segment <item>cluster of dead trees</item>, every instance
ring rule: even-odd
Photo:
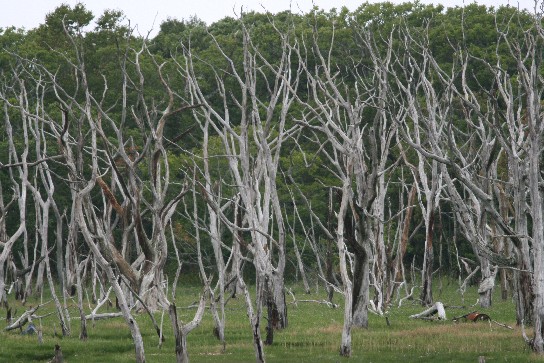
[[[217,337],[225,347],[226,294],[238,294],[245,300],[257,361],[265,361],[264,342],[272,345],[274,330],[288,328],[285,275],[289,249],[309,290],[297,240],[303,234],[314,252],[317,277],[331,293],[336,288],[344,297],[344,321],[339,354],[350,356],[352,327],[368,327],[368,312],[384,315],[403,286],[409,296],[408,280],[419,288],[423,305],[433,305],[434,240],[440,208],[446,205],[452,210],[457,228],[471,245],[481,277],[479,289],[481,307],[489,307],[497,273],[510,271],[518,322],[534,326],[533,350],[544,353],[542,310],[544,306],[544,232],[541,157],[544,126],[542,60],[544,36],[540,15],[535,15],[533,24],[520,35],[510,36],[507,24],[497,30],[497,50],[506,51],[486,59],[472,54],[465,44],[454,45],[453,61],[445,67],[434,58],[425,27],[414,30],[407,25],[377,37],[361,24],[353,26],[360,57],[352,56],[350,69],[341,69],[330,57],[335,44],[334,30],[324,36],[311,27],[305,33],[274,25],[278,47],[275,59],[268,59],[254,41],[251,26],[240,20],[241,54],[229,54],[219,40],[209,35],[222,61],[213,63],[193,53],[190,42],[180,43],[180,54],[163,63],[150,51],[146,40],[136,49],[131,40],[118,60],[119,83],[104,79],[99,92],[87,81],[84,34],[64,28],[73,52],[64,56],[65,75],[14,53],[12,70],[2,72],[0,95],[6,155],[2,155],[0,169],[9,176],[9,184],[0,184],[0,301],[7,303],[11,291],[23,300],[48,285],[64,335],[72,334],[66,299],[75,295],[79,307],[81,339],[87,339],[86,322],[99,316],[98,310],[113,292],[133,339],[137,363],[145,361],[144,345],[134,312],[148,312],[162,338],[152,312],[168,310],[175,334],[178,362],[188,361],[186,336],[198,325],[209,303]],[[193,241],[203,292],[193,320],[185,325],[178,320],[174,297],[183,261],[178,247],[181,241]],[[320,215],[290,169],[310,167],[317,157],[332,183],[322,187],[330,191],[328,215]],[[421,210],[425,246],[420,280],[408,278],[403,261],[413,228],[410,223],[415,210]],[[338,266],[322,255],[325,248],[316,241],[316,232],[337,246]],[[173,135],[164,132],[182,116],[192,118],[193,128]],[[241,269],[247,262],[255,272],[256,291],[253,297]],[[187,150],[180,141],[187,132],[199,134],[199,149]],[[84,291],[87,287],[96,307],[89,316],[84,312]],[[474,66],[484,69],[491,82],[485,87],[473,73]],[[169,255],[179,264],[175,276],[167,276],[165,268]],[[286,168],[282,160],[295,152],[304,163]],[[214,266],[204,265],[202,243],[213,252]],[[19,213],[17,229],[7,225],[7,213]],[[391,187],[399,184],[397,207],[391,208]],[[150,71],[162,91],[151,93]],[[293,217],[286,214],[285,194],[290,195]],[[267,315],[266,339],[260,335],[264,310]],[[200,70],[207,69],[212,79],[203,79]],[[279,193],[280,179],[289,192]],[[458,265],[467,261],[457,254]],[[323,36],[330,48],[322,47]],[[112,103],[111,95],[122,95]]]

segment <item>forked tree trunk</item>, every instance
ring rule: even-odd
[[[177,315],[177,309],[175,303],[171,303],[169,306],[169,314],[172,324],[174,332],[176,357],[177,363],[189,363],[189,356],[187,348],[187,337],[190,332],[200,324],[205,308],[205,292],[201,297],[198,309],[193,320],[186,325],[180,324]]]
[[[118,282],[119,276],[115,275],[110,265],[101,255],[90,233],[87,228],[82,209],[81,203],[77,203],[76,211],[78,223],[82,229],[83,234],[87,243],[93,251],[94,254],[98,260],[97,262],[106,273],[108,279],[115,293],[123,317],[131,333],[135,351],[135,361],[138,363],[143,363],[146,361],[143,340],[139,327],[135,319],[131,313],[125,297],[125,294]],[[80,195],[78,198],[82,198]]]

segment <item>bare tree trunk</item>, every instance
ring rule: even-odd
[[[0,89],[0,96],[3,101],[4,107],[4,112],[5,132],[7,136],[9,151],[9,163],[15,163],[19,165],[15,168],[17,175],[18,181],[15,180],[15,173],[10,170],[10,178],[12,181],[12,188],[14,192],[13,202],[17,202],[20,223],[18,227],[11,236],[5,235],[2,241],[2,251],[0,254],[0,303],[7,302],[7,292],[5,288],[5,275],[6,263],[12,252],[12,249],[15,243],[24,233],[26,229],[26,215],[27,189],[29,176],[27,159],[29,150],[29,142],[27,117],[21,112],[22,133],[24,145],[22,153],[18,151],[14,143],[13,133],[8,108],[8,103],[3,89]],[[23,105],[26,94],[23,83],[21,85],[23,89],[18,97],[20,105]],[[3,225],[2,230],[5,234],[5,218],[7,209],[4,209],[0,225]]]
[[[353,305],[353,321],[352,323],[354,327],[368,328],[368,311],[370,284],[370,271],[368,253],[364,253],[362,254],[358,254],[354,262],[353,271],[354,269],[353,284],[353,295],[352,299]]]
[[[48,252],[46,249],[46,256],[45,260],[46,268],[46,274],[49,285],[50,292],[55,304],[57,311],[63,336],[70,336],[71,332],[69,320],[69,317],[67,317],[59,299],[55,291],[54,282],[51,272],[48,254]]]
[[[340,350],[340,355],[347,357],[351,356],[351,330],[353,322],[353,293],[352,282],[349,276],[346,256],[349,253],[344,239],[345,231],[345,227],[344,223],[352,191],[351,188],[350,173],[345,180],[342,189],[342,197],[340,206],[338,211],[337,224],[337,244],[339,256],[339,265],[342,282],[345,301],[344,306],[344,317],[341,341]],[[352,166],[348,162],[347,167],[349,171]]]
[[[334,242],[331,238],[327,238],[325,243],[326,243],[325,259],[326,271],[326,276],[328,301],[331,303],[333,302],[334,290],[332,285],[335,280],[333,273],[333,250],[332,252]],[[333,204],[334,200],[333,195],[333,190],[331,187],[329,190],[329,199],[328,208],[327,227],[329,231],[334,231],[333,225],[334,213]]]
[[[187,334],[183,334],[183,329],[179,326],[179,322],[177,316],[177,310],[176,306],[173,302],[169,308],[169,313],[174,329],[176,359],[178,363],[189,363],[189,358],[187,348]]]
[[[263,342],[261,336],[261,329],[260,325],[264,290],[262,283],[264,282],[265,276],[261,274],[261,276],[257,275],[256,280],[256,310],[254,312],[249,291],[240,273],[238,276],[241,288],[244,295],[248,316],[251,326],[253,338],[253,344],[257,363],[265,363],[265,355]]]
[[[34,291],[37,295],[41,295],[43,291],[44,284],[45,266],[45,262],[43,261],[38,264],[38,266],[35,285]],[[45,244],[43,239],[40,241],[42,242],[40,252],[41,257],[47,253],[47,245]]]
[[[544,311],[544,265],[543,261],[544,257],[543,249],[544,239],[544,229],[542,211],[543,203],[539,185],[540,173],[539,169],[540,149],[540,135],[533,134],[531,138],[531,150],[529,166],[529,187],[531,191],[531,196],[533,228],[533,241],[534,269],[534,302],[534,311],[533,315],[534,319],[534,330],[533,349],[540,354],[544,353],[544,341],[543,337],[544,331],[544,316],[541,311]]]
[[[78,308],[80,315],[80,332],[79,339],[84,341],[87,340],[88,335],[87,332],[87,327],[84,308],[83,307],[83,295],[82,276],[82,272],[84,265],[90,257],[88,257],[85,261],[80,264],[76,270],[76,284],[77,298]]]
[[[403,273],[402,263],[407,250],[410,233],[410,226],[414,208],[412,207],[416,201],[417,191],[417,187],[416,183],[414,183],[409,194],[407,205],[406,212],[403,223],[402,232],[399,244],[399,250],[397,254],[393,263],[394,265],[394,282],[401,282],[405,280]]]
[[[528,227],[527,214],[528,208],[525,195],[526,191],[525,178],[521,170],[522,165],[509,152],[509,163],[508,161],[509,178],[513,186],[513,202],[515,231],[521,238],[521,248],[519,248],[518,271],[513,272],[514,279],[516,311],[516,320],[518,325],[533,321],[533,280],[530,248],[528,240],[525,236],[528,236]]]
[[[262,308],[263,290],[261,282],[264,277],[259,277],[259,271],[257,271],[256,284],[256,311],[254,311],[249,291],[244,281],[241,269],[240,263],[242,255],[241,256],[240,246],[243,240],[241,231],[242,223],[242,213],[241,206],[238,200],[236,201],[234,213],[234,225],[237,227],[233,229],[235,251],[239,253],[239,258],[233,259],[233,272],[236,272],[237,283],[242,291],[252,332],[254,350],[257,363],[265,363],[265,355],[263,342],[261,336],[260,323]]]
[[[381,173],[376,179],[376,197],[371,208],[373,212],[371,221],[364,224],[365,231],[361,230],[360,235],[365,244],[369,240],[373,241],[374,261],[372,271],[373,283],[375,292],[374,303],[375,309],[378,314],[382,314],[386,306],[386,295],[389,283],[388,266],[391,261],[386,249],[384,232],[385,208],[385,199],[387,189],[385,183],[385,173]],[[380,160],[380,164],[379,170],[385,170],[386,166],[386,160]],[[380,144],[387,145],[387,141],[381,138],[377,140]],[[374,237],[369,239],[367,233],[373,233]],[[362,259],[368,259],[368,255],[364,253]],[[380,159],[388,156],[386,151],[385,155],[380,155]],[[365,220],[364,216],[360,216],[361,220]]]
[[[225,325],[226,321],[225,306],[225,280],[226,270],[221,243],[220,228],[220,218],[218,214],[211,205],[207,205],[207,212],[209,219],[208,233],[210,237],[213,248],[216,265],[216,269],[218,276],[216,291],[219,296],[215,300],[215,293],[211,292],[210,307],[214,321],[214,334],[219,340],[223,347],[224,352],[226,348],[225,335]],[[203,156],[205,185],[202,187],[205,188],[206,198],[213,198],[215,203],[219,206],[221,205],[221,195],[220,188],[216,188],[212,191],[212,179],[209,168],[209,154],[208,150],[209,136],[209,123],[207,120],[202,128],[203,134],[202,150]],[[237,288],[235,283],[234,288]]]
[[[219,136],[223,149],[221,157],[228,161],[230,175],[237,188],[244,211],[244,224],[251,235],[251,243],[246,246],[252,254],[259,286],[268,292],[264,296],[260,296],[256,301],[265,303],[270,310],[271,323],[275,329],[282,329],[288,326],[287,307],[285,299],[284,274],[286,261],[285,256],[285,225],[283,221],[283,213],[277,193],[276,179],[283,142],[289,134],[286,125],[288,111],[293,101],[301,69],[293,71],[291,65],[291,51],[288,44],[289,37],[279,34],[282,43],[280,64],[270,64],[251,42],[251,35],[248,28],[241,22],[243,33],[243,73],[239,71],[232,60],[214,39],[217,48],[231,68],[231,75],[240,87],[240,94],[234,103],[240,118],[235,127],[231,120],[229,107],[232,95],[225,91],[225,82],[221,79],[217,79],[217,88],[223,101],[222,109],[210,103],[208,95],[203,94],[197,77],[194,73],[193,62],[197,61],[188,49],[187,54],[187,68],[183,69],[187,74],[188,88],[193,98],[202,105],[202,111],[194,111],[195,118],[204,130],[209,124]],[[262,97],[259,88],[263,80],[258,67],[265,67],[271,74],[273,87]],[[207,196],[207,202],[228,226],[228,219],[221,210],[221,206],[211,196]],[[252,155],[249,147],[254,143],[257,147],[257,155]],[[256,310],[262,308],[257,303]],[[253,324],[259,324],[258,320],[254,320]],[[276,224],[270,223],[273,218]],[[231,225],[230,228],[239,228]]]
[[[428,210],[428,215],[426,229],[425,249],[424,260],[422,271],[422,289],[420,297],[421,301],[424,306],[428,306],[432,305],[433,301],[432,292],[432,277],[434,257],[433,246],[434,215],[434,210]]]

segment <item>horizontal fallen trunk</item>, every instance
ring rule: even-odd
[[[306,300],[297,300],[291,303],[295,304],[300,302],[302,303],[306,302],[307,303],[314,303],[327,305],[328,307],[333,308],[333,309],[338,307],[338,305],[328,301],[324,300],[308,300],[304,299]]]
[[[49,303],[50,301],[47,302],[36,306],[37,307],[31,308],[21,315],[15,322],[8,326],[3,330],[7,331],[13,330],[15,329],[22,328],[27,322],[32,321],[35,312],[41,307]]]
[[[440,302],[436,302],[435,304],[426,310],[418,314],[411,315],[410,318],[415,319],[426,319],[430,318],[436,314],[437,314],[437,320],[447,320],[444,305]]]
[[[478,320],[483,321],[488,321],[495,324],[508,329],[513,330],[513,328],[507,324],[501,323],[490,318],[490,316],[486,314],[480,313],[477,311],[473,311],[462,316],[456,317],[455,316],[452,320],[453,322],[457,322],[461,319],[464,319],[468,321],[477,322]]]
[[[117,312],[115,313],[108,313],[92,314],[86,315],[85,318],[87,320],[101,320],[119,317],[123,317],[123,316],[122,312]],[[73,319],[77,319],[77,316],[76,318]]]

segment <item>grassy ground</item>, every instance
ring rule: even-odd
[[[484,322],[473,323],[433,322],[408,319],[409,315],[422,311],[422,307],[409,301],[405,302],[401,308],[392,308],[389,314],[391,326],[387,326],[385,319],[377,316],[371,316],[369,330],[354,329],[353,334],[353,356],[349,359],[340,358],[338,352],[342,323],[342,310],[315,303],[301,303],[289,306],[289,327],[284,331],[276,332],[274,345],[264,348],[268,362],[337,362],[341,361],[364,362],[477,362],[480,356],[484,356],[487,362],[535,362],[544,360],[530,352],[523,342],[520,329],[515,326],[515,313],[512,301],[502,301],[496,293],[493,307],[479,312],[485,312],[495,320],[514,326],[514,331]],[[0,362],[47,362],[53,357],[55,344],[60,344],[66,362],[132,362],[134,353],[130,334],[123,320],[119,318],[97,322],[88,326],[89,339],[85,342],[79,341],[79,320],[72,319],[72,337],[59,338],[60,331],[56,318],[51,316],[42,320],[44,342],[39,346],[36,336],[21,335],[18,331],[0,331]],[[242,299],[232,299],[227,306],[227,352],[222,354],[219,343],[212,335],[213,321],[207,313],[202,324],[190,334],[188,341],[189,354],[192,362],[255,362],[248,321]],[[147,316],[143,314],[138,317],[145,344],[147,362],[175,362],[174,347],[168,314],[164,315],[165,334],[167,339],[162,348],[158,349],[158,339]],[[466,309],[447,309],[448,319],[478,309],[470,307],[477,299],[476,287],[467,291],[464,302],[456,291],[457,283],[444,281],[442,294],[435,292],[435,300],[450,305],[465,305]],[[187,306],[198,300],[199,287],[178,288],[179,306]],[[292,290],[298,299],[322,299],[322,294],[305,295],[298,286],[293,286]],[[184,321],[192,320],[193,309],[180,309],[179,314]],[[32,302],[23,307],[13,302],[18,317]],[[55,308],[52,303],[37,312],[42,314]],[[76,305],[72,302],[71,315],[77,316]],[[161,321],[161,314],[157,314],[157,320]]]

